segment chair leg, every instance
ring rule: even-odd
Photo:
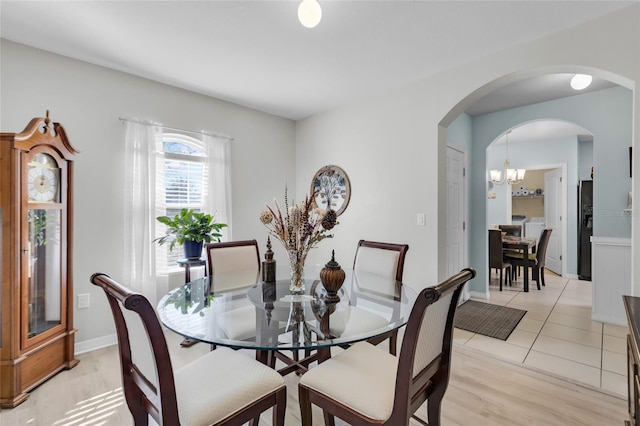
[[[541,280],[542,286],[546,286],[544,276],[544,268],[540,268],[540,272],[539,273]]]
[[[391,335],[389,339],[389,353],[392,355],[396,356],[397,354],[397,341],[398,333],[396,329]]]
[[[443,398],[447,388],[447,384],[446,377],[442,377],[444,373],[440,372],[443,374],[437,373],[433,380],[438,382],[437,386],[427,400],[427,410],[428,426],[440,426],[441,416],[441,406]]]
[[[335,421],[334,416],[325,410],[323,410],[323,414],[325,423],[325,426],[335,426]]]
[[[499,283],[500,287],[499,286],[500,291],[502,291],[503,277],[503,268],[500,269],[499,279],[500,279]]]
[[[272,426],[284,426],[286,406],[287,402],[287,398],[286,387],[277,392],[276,397],[276,404],[273,408],[272,421]]]
[[[305,387],[298,385],[299,395],[299,403],[300,407],[301,415],[302,426],[312,426],[312,408],[309,396],[309,390]]]

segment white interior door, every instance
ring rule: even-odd
[[[447,147],[447,227],[446,231],[447,241],[447,276],[450,276],[460,271],[464,266],[465,262],[464,229],[465,221],[464,214],[465,210],[464,197],[464,153],[452,148]],[[468,293],[465,287],[463,299],[468,299]]]
[[[557,274],[562,275],[562,255],[563,249],[562,226],[562,198],[563,194],[562,185],[562,169],[558,168],[545,173],[544,211],[546,227],[553,229],[548,244],[545,263],[545,267]]]

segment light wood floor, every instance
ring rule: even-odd
[[[551,425],[565,426],[570,425],[622,425],[627,413],[626,400],[533,371],[522,366],[500,361],[469,349],[454,346],[453,365],[450,385],[444,399],[442,425],[478,426]],[[33,391],[30,398],[17,408],[0,410],[0,426],[123,426],[132,424],[121,390],[117,348],[115,346],[79,355],[80,363],[75,369],[62,372]],[[209,348],[202,343],[186,349],[179,346],[180,337],[167,332],[173,363],[178,368],[206,352]],[[286,376],[288,391],[288,401],[286,425],[300,425],[297,397],[297,375]],[[316,409],[314,425],[323,425],[321,412]],[[270,425],[270,416],[262,415],[263,425]]]

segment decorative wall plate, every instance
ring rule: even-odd
[[[345,210],[349,202],[351,193],[350,182],[346,173],[340,167],[333,165],[328,165],[317,171],[312,180],[310,192],[316,206],[325,209],[330,209],[335,210],[338,216]]]

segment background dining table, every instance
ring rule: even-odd
[[[528,255],[530,251],[535,253],[536,242],[536,238],[507,235],[503,235],[502,238],[503,249],[515,249],[520,251],[523,255],[524,268],[523,275],[523,292],[529,292],[529,259]]]

